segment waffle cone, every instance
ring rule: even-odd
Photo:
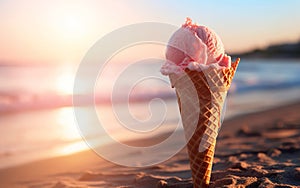
[[[236,59],[238,60],[232,64],[231,68],[225,69],[218,69],[211,67],[199,72],[186,69],[184,74],[179,75],[171,74],[170,77],[172,87],[175,87],[183,125],[184,126],[185,134],[187,141],[187,146],[194,185],[194,188],[201,188],[210,186],[209,185],[216,143],[216,140],[221,123],[221,116],[223,107],[227,92],[230,86],[240,59]]]

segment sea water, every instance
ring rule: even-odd
[[[110,69],[99,77],[94,89],[96,118],[86,111],[81,115],[86,125],[78,125],[72,105],[72,98],[75,73],[77,67],[68,65],[60,66],[29,66],[0,66],[0,132],[1,136],[0,149],[0,167],[5,167],[45,158],[69,154],[88,149],[82,138],[102,144],[108,144],[109,140],[105,140],[103,136],[108,134],[116,140],[121,140],[152,137],[175,129],[180,121],[175,92],[170,86],[168,78],[160,75],[159,70],[161,64],[145,63],[134,66],[126,73],[124,69],[114,72]],[[295,101],[300,100],[300,60],[242,60],[239,66],[231,88],[228,94],[225,119],[234,117],[241,114],[259,111]],[[87,67],[85,76],[83,74],[82,82],[89,78],[89,71],[91,67]],[[104,127],[104,133],[95,131],[98,125]],[[95,104],[82,104],[81,109],[90,107]],[[82,135],[82,129],[91,129],[86,135]],[[82,95],[90,95],[89,91],[83,91]]]

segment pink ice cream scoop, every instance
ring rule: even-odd
[[[219,36],[211,29],[205,26],[198,26],[195,31],[198,37],[205,43],[207,47],[208,59],[206,63],[207,65],[215,63],[219,63],[220,66],[230,67],[231,63],[231,59],[230,56],[226,55],[225,52],[224,46]]]
[[[187,18],[186,22],[172,35],[168,43],[166,51],[166,57],[167,61],[171,62],[182,68],[188,67],[190,63],[195,64],[199,64],[206,65],[217,64],[223,67],[231,67],[231,57],[225,54],[224,46],[219,36],[211,29],[205,26],[200,26],[196,24],[193,24],[190,18]],[[169,69],[170,63],[162,67],[162,74],[168,74],[164,70]]]

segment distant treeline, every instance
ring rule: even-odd
[[[235,57],[248,58],[300,58],[300,41],[296,43],[289,43],[272,45],[264,49],[256,49],[248,52],[237,54],[231,54],[231,55],[234,59]]]

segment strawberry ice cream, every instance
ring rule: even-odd
[[[174,73],[180,73],[183,69],[188,68],[191,70],[196,70],[200,71],[205,68],[209,66],[215,66],[218,68],[226,67],[227,68],[231,66],[231,57],[225,54],[224,46],[221,40],[217,34],[211,29],[205,26],[202,26],[192,23],[191,19],[187,18],[186,23],[173,34],[168,43],[166,51],[166,63],[162,66],[161,70],[162,74],[167,75]]]
[[[172,35],[168,43],[166,53],[166,61],[161,70],[162,74],[169,76],[171,85],[175,89],[179,108],[182,122],[187,140],[187,149],[189,157],[193,184],[193,188],[209,188],[217,137],[221,126],[221,117],[227,93],[239,63],[239,59],[231,65],[231,58],[225,54],[223,43],[214,31],[204,26],[200,26],[196,24],[192,24],[191,20],[187,19],[185,24]]]

